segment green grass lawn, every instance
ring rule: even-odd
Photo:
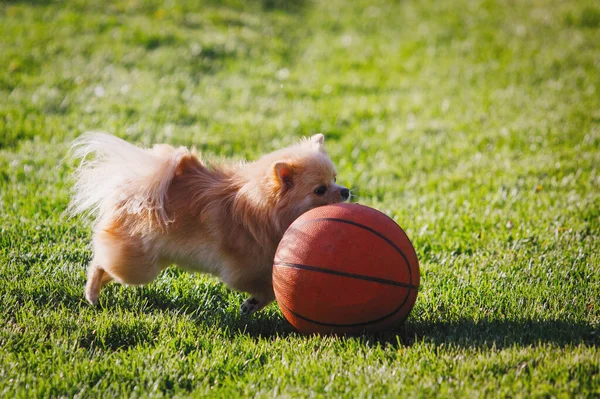
[[[0,3],[0,397],[169,397],[173,396],[256,397],[599,397],[600,390],[600,5],[597,1],[503,0],[301,1],[272,0],[228,1],[95,1],[11,0]],[[108,286],[97,309],[84,301],[85,266],[90,259],[90,227],[82,220],[65,217],[74,162],[67,157],[70,142],[83,131],[105,130],[137,143],[167,142],[178,145],[194,145],[209,157],[255,158],[306,135],[323,131],[331,157],[339,168],[338,182],[353,188],[360,203],[382,210],[403,226],[415,245],[421,263],[422,287],[409,321],[393,333],[346,338],[300,336],[289,326],[274,303],[255,317],[241,317],[238,308],[245,295],[230,291],[212,277],[187,274],[171,267],[147,287]]]

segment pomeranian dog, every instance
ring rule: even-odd
[[[206,272],[217,276],[232,289],[249,293],[250,297],[241,304],[242,314],[254,313],[273,301],[272,270],[274,255],[279,242],[289,225],[304,212],[316,207],[349,200],[350,190],[336,183],[336,169],[324,149],[324,135],[317,134],[294,145],[263,156],[255,162],[204,163],[194,151],[163,144],[155,145],[151,148],[140,148],[109,134],[101,133],[87,133],[78,138],[73,145],[74,155],[83,160],[76,173],[73,197],[69,209],[72,214],[89,213],[96,217],[93,226],[93,257],[88,267],[85,295],[90,304],[97,304],[102,286],[113,280],[123,284],[140,285],[152,282],[164,268],[174,264],[191,271]]]

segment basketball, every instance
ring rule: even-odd
[[[343,203],[315,208],[300,216],[286,231],[279,245],[274,259],[273,276],[273,286],[278,304],[285,317],[299,332],[306,333],[358,334],[364,332],[377,332],[391,330],[398,326],[407,318],[416,300],[420,281],[420,274],[417,256],[409,239],[402,229],[386,215],[372,208],[361,205]]]

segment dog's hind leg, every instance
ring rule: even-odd
[[[150,283],[160,273],[161,269],[158,264],[156,254],[152,251],[146,250],[141,238],[126,233],[117,229],[105,228],[98,230],[95,234],[93,242],[94,246],[94,257],[88,270],[88,281],[86,287],[86,298],[92,305],[97,303],[100,291],[103,285],[113,280],[122,284],[135,285],[141,285]]]
[[[88,271],[88,279],[85,290],[85,294],[86,298],[90,304],[95,305],[97,304],[101,288],[107,283],[111,281],[112,277],[98,264],[97,264],[95,258],[90,265]]]

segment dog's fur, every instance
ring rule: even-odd
[[[93,258],[89,266],[86,297],[90,303],[96,304],[103,285],[113,280],[123,284],[146,284],[155,279],[162,269],[174,263],[188,270],[206,272],[216,275],[232,288],[253,295],[242,304],[242,313],[253,313],[274,300],[271,276],[274,253],[285,230],[301,214],[314,207],[343,201],[349,198],[349,190],[335,183],[336,170],[323,148],[324,136],[319,134],[289,147],[266,155],[252,163],[206,164],[193,152],[183,147],[177,148],[162,144],[148,149],[137,147],[118,138],[104,133],[87,133],[74,142],[74,155],[83,159],[77,173],[70,210],[73,214],[90,213],[96,217],[93,229]],[[319,195],[316,189],[326,187],[325,193]]]

